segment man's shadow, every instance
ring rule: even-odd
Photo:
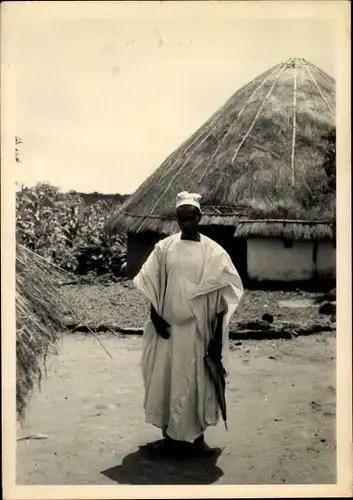
[[[182,485],[203,484],[205,485],[215,483],[219,478],[223,476],[223,472],[216,464],[219,457],[222,452],[221,448],[213,448],[213,454],[208,457],[194,459],[188,458],[183,459],[156,457],[149,452],[147,446],[140,446],[139,450],[126,456],[123,460],[121,464],[101,472],[103,475],[119,484],[142,485],[164,485],[177,484]]]

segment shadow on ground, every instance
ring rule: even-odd
[[[154,484],[161,485],[166,485],[175,484],[184,485],[201,484],[205,485],[214,483],[223,476],[223,472],[216,464],[216,463],[223,450],[219,448],[213,448],[213,456],[200,459],[186,459],[182,460],[162,458],[153,456],[147,450],[146,446],[140,446],[139,450],[126,456],[120,465],[111,468],[101,472],[103,475],[119,484],[142,485]]]

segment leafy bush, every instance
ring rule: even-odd
[[[116,209],[116,204],[101,200],[93,204],[86,205],[80,195],[74,192],[62,193],[57,188],[46,183],[40,183],[33,187],[25,187],[16,193],[16,230],[18,242],[64,269],[76,273],[83,274],[92,271],[98,274],[111,273],[119,275],[125,262],[126,252],[126,240],[125,235],[108,236],[103,233],[103,226],[106,220]]]
[[[328,191],[336,193],[336,129],[332,128],[327,134],[322,137],[324,144],[324,165],[323,165],[328,181]]]

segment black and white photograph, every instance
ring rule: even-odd
[[[8,482],[6,498],[180,498],[246,496],[331,496],[351,494],[351,378],[350,235],[350,193],[349,2],[212,2],[3,2],[2,7],[2,83],[2,301],[7,324],[3,323],[3,398],[7,398],[3,430]]]

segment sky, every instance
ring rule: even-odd
[[[73,189],[81,192],[131,193],[191,134],[209,118],[237,89],[270,67],[291,57],[303,57],[335,77],[336,43],[335,23],[329,18],[254,18],[237,15],[206,16],[161,14],[164,5],[156,2],[155,10],[146,15],[122,11],[116,3],[113,17],[87,16],[32,15],[21,13],[13,17],[4,42],[8,46],[14,77],[14,113],[15,133],[23,142],[20,147],[21,163],[15,165],[17,183],[29,185],[45,180],[65,190]]]

